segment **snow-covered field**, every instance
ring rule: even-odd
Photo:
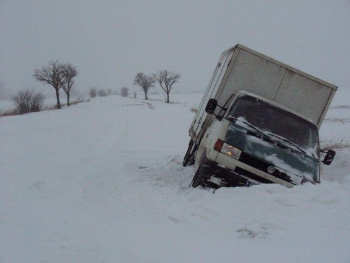
[[[17,116],[0,118],[0,263],[37,262],[141,262],[145,263],[188,262],[350,262],[350,151],[348,147],[337,149],[337,155],[332,165],[323,169],[322,183],[318,185],[307,184],[290,189],[279,185],[263,185],[246,188],[221,188],[213,194],[210,190],[188,188],[192,174],[192,167],[182,167],[182,161],[189,139],[187,132],[194,114],[190,109],[199,105],[202,94],[180,94],[169,97],[176,103],[168,104],[158,100],[147,101],[116,96],[99,98],[64,109]],[[331,107],[321,130],[322,144],[336,143],[342,141],[343,145],[350,144],[350,107]]]

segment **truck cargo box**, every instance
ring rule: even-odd
[[[336,86],[292,67],[267,56],[239,44],[222,53],[195,117],[190,127],[189,133],[194,142],[199,141],[204,129],[205,131],[208,119],[212,117],[205,112],[205,108],[209,99],[213,98],[217,100],[219,105],[223,106],[233,93],[241,91],[250,92],[278,103],[298,113],[306,119],[310,120],[320,127],[337,88]]]

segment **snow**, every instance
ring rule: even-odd
[[[191,167],[182,167],[182,161],[189,139],[187,132],[194,116],[189,108],[198,107],[202,94],[175,94],[169,98],[176,102],[169,105],[151,96],[149,101],[115,96],[99,98],[60,110],[48,111],[17,116],[0,118],[0,262],[199,262],[350,262],[350,159],[350,148],[338,149],[333,165],[323,168],[322,183],[317,185],[307,184],[290,188],[277,185],[261,185],[248,188],[221,188],[215,192],[201,188],[188,188],[193,172]],[[324,144],[338,140],[349,141],[350,109],[331,108],[321,129],[321,139]],[[335,121],[338,115],[343,121]]]
[[[279,158],[278,158],[277,154],[272,154],[274,155],[264,155],[264,158],[265,160],[270,162],[277,167],[285,171],[287,171],[289,172],[291,176],[291,180],[296,184],[300,184],[304,176],[312,181],[313,179],[313,175],[309,173],[301,171],[292,167],[283,160]]]

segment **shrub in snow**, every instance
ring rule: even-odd
[[[107,92],[103,89],[99,89],[98,92],[98,96],[103,97],[108,96]]]
[[[121,90],[121,93],[120,93],[122,97],[127,97],[129,94],[129,89],[127,87],[123,87]]]
[[[17,110],[15,109],[8,109],[6,110],[0,111],[0,115],[1,117],[6,116],[12,116],[17,115]]]
[[[89,92],[89,96],[92,98],[96,97],[97,95],[97,89],[95,88],[91,88]]]
[[[36,92],[32,90],[26,89],[28,90],[22,90],[17,93],[17,95],[12,96],[11,99],[17,111],[17,114],[22,114],[32,112],[37,112],[41,111],[43,104],[45,100],[45,96],[42,93]]]

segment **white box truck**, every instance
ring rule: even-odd
[[[334,151],[329,149],[325,151],[320,149],[318,131],[337,89],[335,85],[326,82],[239,44],[222,53],[218,63],[189,130],[191,139],[183,162],[183,166],[194,165],[194,176],[191,183],[192,187],[203,186],[217,188],[225,186],[247,186],[263,183],[277,183],[290,187],[306,182],[319,183],[321,162],[327,165],[331,163],[335,155]]]

